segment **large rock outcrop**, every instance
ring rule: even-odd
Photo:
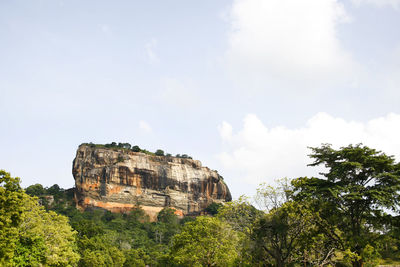
[[[82,144],[78,149],[73,164],[73,174],[76,186],[75,197],[77,206],[82,209],[93,207],[103,208],[115,212],[122,212],[127,211],[139,205],[153,219],[162,208],[169,207],[176,209],[176,213],[182,215],[191,215],[200,214],[211,202],[222,202],[231,200],[231,193],[222,178],[217,172],[202,166],[200,161],[184,158],[178,158],[170,156],[158,156],[132,151],[125,149],[107,148]]]

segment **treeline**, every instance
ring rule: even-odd
[[[393,158],[373,149],[360,145],[344,147],[337,150],[327,145],[312,149],[311,157],[314,161],[311,166],[325,166],[325,171],[320,178],[301,177],[293,180],[281,179],[273,185],[261,184],[253,201],[243,196],[235,201],[221,205],[214,203],[207,208],[209,215],[195,218],[187,217],[181,220],[174,215],[174,210],[166,208],[159,213],[157,222],[149,222],[148,218],[139,207],[126,214],[118,214],[97,210],[80,212],[75,209],[70,191],[61,189],[57,186],[46,188],[36,184],[22,191],[17,180],[2,170],[0,177],[0,221],[5,227],[0,228],[0,238],[8,242],[0,242],[0,266],[117,266],[356,266],[375,266],[379,264],[399,264],[400,228],[399,206],[400,194],[400,165]],[[47,211],[27,192],[40,198]],[[55,199],[52,203],[47,202],[49,194]]]
[[[155,152],[151,152],[145,149],[140,148],[137,144],[133,146],[129,143],[121,143],[111,142],[113,143],[105,144],[84,143],[81,145],[87,145],[91,147],[105,148],[118,149],[129,150],[135,152],[139,152],[151,155],[162,156],[172,157],[172,154],[168,153],[166,153],[162,150],[158,148]],[[175,157],[180,158],[185,158],[192,159],[192,157],[186,154],[176,154]]]

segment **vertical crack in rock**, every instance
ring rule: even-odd
[[[77,206],[82,209],[97,207],[106,209],[115,212],[125,212],[139,205],[153,218],[163,207],[171,207],[177,210],[181,215],[200,215],[211,202],[223,202],[232,200],[229,189],[217,172],[201,166],[200,161],[189,159],[151,155],[131,151],[82,145],[77,149],[76,157],[73,161],[73,174],[76,186],[75,197]]]

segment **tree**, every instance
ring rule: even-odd
[[[35,185],[28,186],[25,190],[26,193],[31,196],[37,196],[39,197],[46,194],[46,189],[40,184],[33,184]]]
[[[13,178],[9,173],[3,170],[0,170],[0,266],[6,266],[10,265],[10,262],[14,255],[14,251],[18,240],[19,231],[18,228],[23,218],[25,209],[24,206],[24,202],[25,194],[19,184],[20,181],[18,177]]]
[[[205,210],[208,214],[214,215],[218,214],[218,210],[224,205],[220,203],[212,202],[210,205],[209,204]]]
[[[156,149],[155,155],[160,156],[164,156],[164,151],[160,149],[158,149],[157,151]]]
[[[138,267],[145,267],[147,262],[151,261],[150,260],[150,257],[147,255],[143,249],[139,248],[140,249],[131,249],[125,252],[125,256],[126,260],[123,266],[129,267],[133,266]]]
[[[239,244],[240,250],[238,251],[239,257],[239,266],[263,266],[262,263],[264,260],[262,248],[255,244],[253,232],[254,225],[258,218],[262,217],[264,213],[258,210],[250,204],[249,200],[245,196],[241,196],[238,200],[226,203],[220,208],[218,210],[217,218],[229,224],[233,229],[239,233]]]
[[[82,254],[82,258],[80,259],[79,266],[95,267],[100,266],[117,266],[122,267],[125,261],[125,257],[122,251],[118,247],[113,244],[113,242],[117,235],[117,233],[113,231],[109,231],[109,232],[103,235],[97,235],[93,237],[89,238],[84,235],[79,241],[79,247]]]
[[[227,224],[214,217],[199,216],[195,221],[186,223],[180,233],[174,236],[170,255],[172,262],[176,263],[180,266],[234,266],[238,256],[237,250],[238,240],[237,233]]]
[[[255,199],[255,201],[260,209],[266,212],[276,209],[282,206],[286,202],[290,200],[292,195],[292,186],[288,178],[279,179],[275,180],[275,186],[270,185],[266,183],[262,183],[257,189],[257,193]]]
[[[135,145],[136,146],[132,146],[131,150],[134,152],[141,152],[141,150],[139,146]]]
[[[16,266],[33,266],[39,263],[51,266],[62,266],[75,265],[79,259],[79,255],[76,251],[75,234],[68,222],[68,218],[64,216],[59,215],[52,211],[47,212],[44,208],[38,204],[38,199],[25,195],[24,203],[25,213],[21,222],[18,228],[19,232],[19,240],[16,252],[13,261]]]
[[[245,196],[241,196],[238,200],[232,201],[224,204],[218,211],[217,217],[229,223],[234,230],[241,232],[247,235],[251,235],[252,226],[254,223],[263,213],[250,204],[249,200]]]
[[[303,254],[310,251],[315,242],[323,240],[321,237],[313,239],[308,233],[313,233],[313,219],[314,215],[311,210],[299,202],[291,201],[287,201],[280,206],[271,210],[255,222],[252,233],[252,238],[255,242],[257,247],[261,247],[266,254],[264,256],[267,262],[271,257],[274,261],[274,266],[283,267],[297,262],[310,262],[310,259],[304,259]],[[311,266],[326,266],[320,262],[323,261],[325,264],[334,255],[333,250],[329,250],[326,255],[323,255],[323,259],[320,259],[320,255],[312,254],[314,262]],[[320,241],[321,245],[327,245]],[[318,256],[315,262],[315,256]]]
[[[325,178],[300,178],[293,181],[295,189],[295,198],[299,200],[307,200],[313,203],[313,210],[323,219],[318,222],[320,229],[336,244],[338,249],[342,250],[354,267],[361,267],[368,259],[369,255],[375,255],[374,250],[377,242],[384,234],[382,226],[390,221],[392,215],[385,212],[385,209],[398,212],[400,181],[400,165],[395,163],[394,158],[374,149],[369,148],[360,144],[354,146],[352,145],[335,150],[328,143],[317,148],[313,148],[310,157],[315,160],[310,166],[324,165],[328,172],[320,174]]]
[[[171,208],[167,207],[165,208],[164,208],[158,213],[157,217],[157,221],[172,225],[177,225],[179,224],[179,220],[177,216],[175,214],[175,210]]]

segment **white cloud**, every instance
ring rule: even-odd
[[[350,0],[357,6],[359,6],[363,4],[371,4],[380,7],[390,6],[396,9],[398,9],[400,6],[400,0]]]
[[[157,40],[153,38],[147,44],[146,42],[145,48],[148,59],[151,64],[157,64],[159,63],[159,59],[156,53],[155,54],[155,50],[157,46],[158,42]]]
[[[143,132],[148,134],[152,133],[152,129],[150,125],[145,121],[141,120],[140,122],[139,120],[139,129],[143,131]]]
[[[222,140],[227,141],[231,141],[232,133],[233,129],[231,125],[228,123],[224,121],[218,128],[220,135],[222,139]]]
[[[219,127],[220,135],[224,143],[225,149],[218,157],[224,168],[223,172],[238,175],[234,179],[239,180],[243,183],[257,185],[262,182],[272,182],[278,178],[287,177],[291,178],[306,176],[318,175],[318,169],[305,166],[312,161],[306,156],[311,152],[307,147],[314,147],[319,146],[323,143],[331,143],[335,148],[360,143],[382,151],[389,155],[394,155],[397,161],[400,161],[400,114],[391,113],[386,116],[373,119],[367,122],[350,121],[340,118],[336,118],[325,113],[319,113],[309,119],[304,127],[293,129],[282,126],[268,128],[253,114],[247,115],[244,120],[243,128],[235,134],[232,130],[232,126],[225,122]]]
[[[313,86],[328,79],[330,83],[337,81],[349,83],[354,79],[354,74],[357,67],[350,55],[342,47],[337,35],[337,24],[351,21],[342,4],[337,0],[235,0],[230,13],[231,30],[229,36],[229,46],[226,56],[226,63],[233,76],[243,80],[248,86],[267,85],[275,81],[301,81]]]

